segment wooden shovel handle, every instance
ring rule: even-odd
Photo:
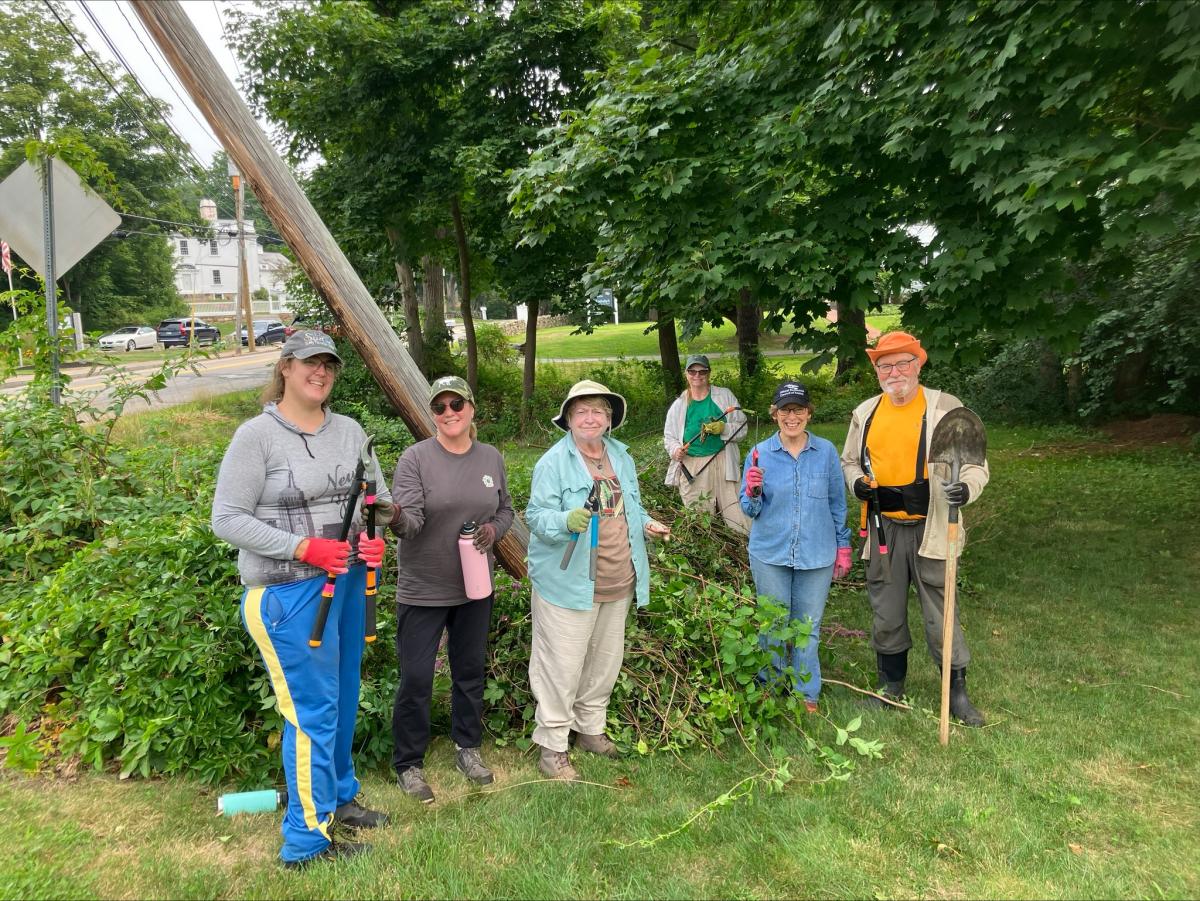
[[[944,746],[949,745],[949,712],[951,668],[955,614],[959,523],[955,516],[948,524],[948,546],[945,570],[942,642],[942,684],[939,726],[939,743]]]

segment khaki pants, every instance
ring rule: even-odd
[[[536,744],[553,751],[566,752],[570,730],[589,735],[599,735],[605,731],[608,703],[623,661],[625,622],[631,599],[594,604],[590,610],[567,609],[548,603],[533,589],[532,596],[533,635],[529,669],[531,691],[537,703],[533,739]]]
[[[711,457],[693,457],[685,455],[680,464],[696,477],[691,483],[685,474],[680,473],[678,482],[682,501],[685,507],[719,513],[730,528],[744,535],[748,535],[750,530],[750,519],[743,513],[738,500],[739,483],[724,478],[724,460],[715,460]]]
[[[883,568],[874,544],[867,568],[867,588],[874,615],[872,627],[872,647],[881,654],[906,653],[913,645],[907,618],[908,587],[910,583],[915,587],[922,613],[926,642],[931,658],[940,666],[942,659],[942,641],[945,571],[945,561],[921,557],[916,553],[921,544],[925,528],[924,520],[915,525],[899,525],[885,517],[884,526],[891,562],[891,583],[883,582]],[[956,605],[951,666],[955,669],[966,667],[971,657],[960,625]]]

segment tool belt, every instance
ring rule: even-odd
[[[927,516],[929,507],[930,489],[928,480],[923,479],[903,486],[879,486],[877,490],[878,494],[880,511],[884,513],[901,512],[911,515]]]

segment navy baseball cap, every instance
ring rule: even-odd
[[[792,403],[804,407],[812,407],[810,396],[805,386],[799,382],[787,380],[781,383],[776,389],[772,403],[777,409]]]

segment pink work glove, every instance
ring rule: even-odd
[[[838,547],[834,565],[833,578],[839,580],[845,578],[850,572],[852,565],[852,556],[851,547]]]
[[[339,575],[347,572],[347,562],[350,551],[349,542],[315,537],[307,539],[307,545],[301,557],[301,561],[335,575]]]
[[[373,539],[368,537],[365,531],[359,534],[358,549],[358,554],[361,560],[370,568],[376,569],[381,567],[385,550],[384,538],[380,535]]]
[[[473,546],[482,553],[488,552],[492,547],[496,539],[496,529],[494,525],[490,523],[484,523],[478,527],[476,535],[473,542]]]
[[[763,483],[763,471],[758,465],[758,451],[756,447],[752,452],[751,459],[751,466],[748,468],[745,481],[746,487],[746,495],[750,498],[755,498],[761,495]]]

